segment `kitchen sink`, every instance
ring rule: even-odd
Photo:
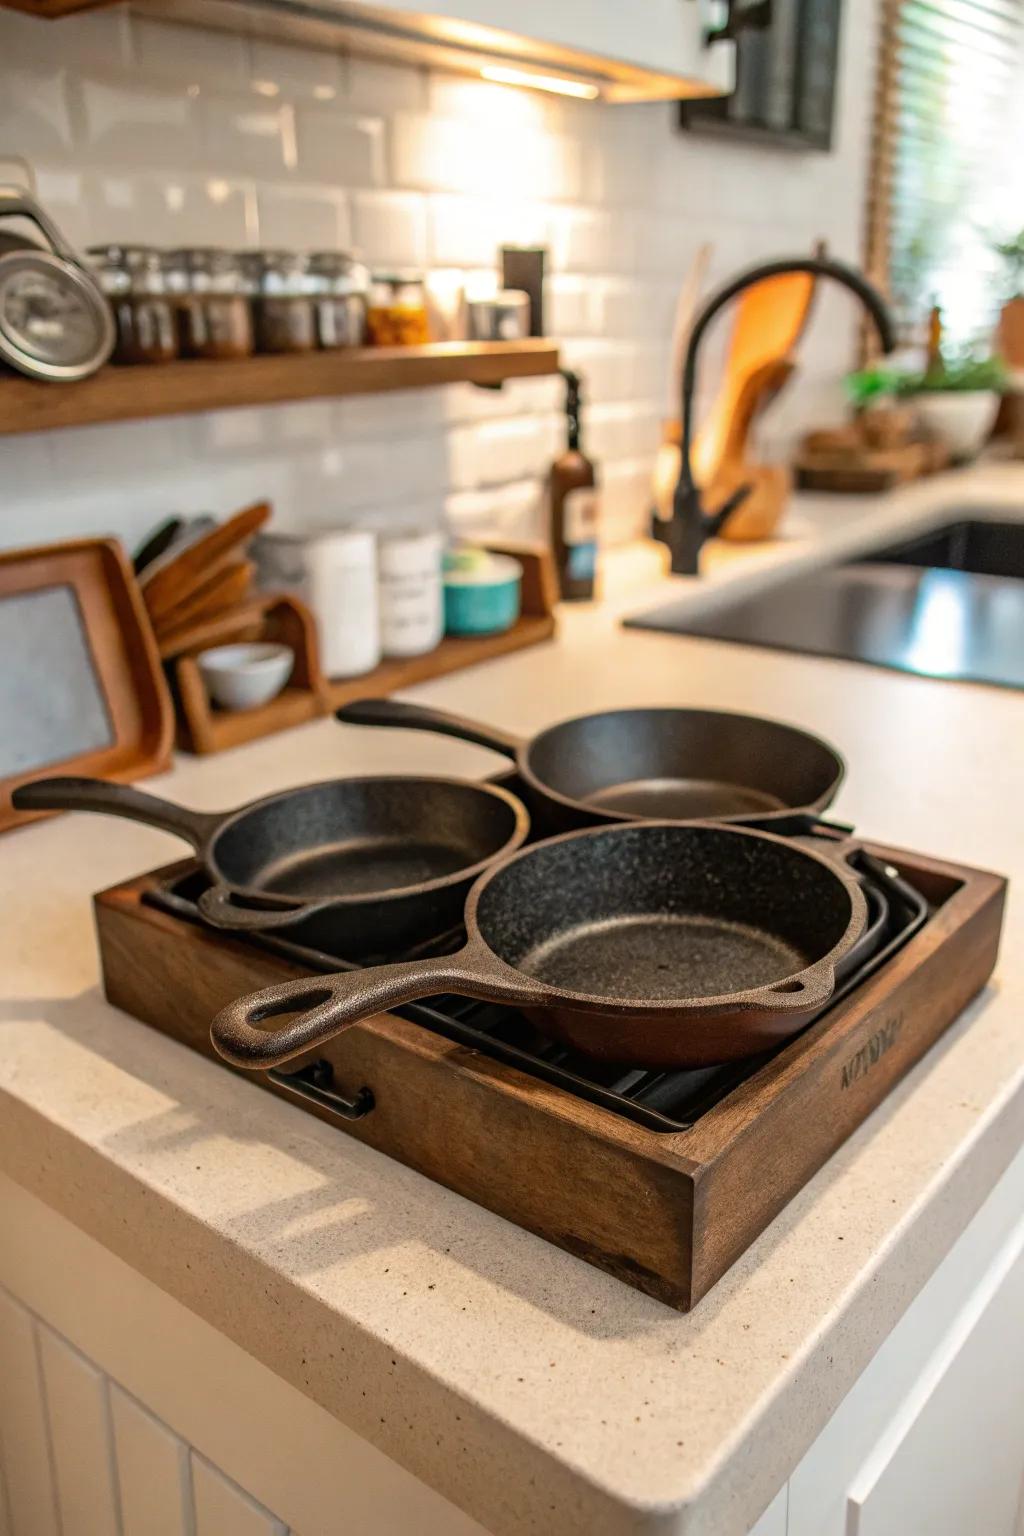
[[[692,599],[683,598],[626,621],[628,626],[861,662],[942,679],[1024,688],[1024,524],[961,518],[908,540],[859,556],[855,562],[802,575],[699,617],[692,614]]]
[[[1024,522],[1016,523],[966,519],[952,523],[886,549],[861,556],[859,563],[894,563],[921,567],[956,570],[978,575],[1024,579]]]

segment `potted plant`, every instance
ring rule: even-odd
[[[1006,271],[1006,296],[1001,312],[999,326],[999,341],[1002,354],[1011,369],[1024,369],[1024,228],[1013,237],[994,244],[994,250],[1003,261]]]
[[[945,442],[954,460],[964,462],[974,458],[985,443],[994,425],[1001,395],[1006,385],[1006,370],[1000,358],[991,356],[980,359],[942,360],[919,374],[900,374],[896,381],[896,392],[900,397],[911,400],[926,429],[933,435]]]
[[[900,374],[883,366],[872,366],[849,375],[845,381],[847,394],[854,411],[859,434],[864,444],[873,449],[886,449],[903,446],[914,437],[915,420],[912,409],[898,402]]]

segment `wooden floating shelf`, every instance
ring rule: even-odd
[[[255,709],[234,711],[218,709],[209,698],[192,649],[171,661],[179,748],[201,754],[221,751],[327,714],[353,700],[387,694],[546,641],[554,635],[557,583],[550,550],[544,545],[505,541],[488,545],[493,552],[515,556],[522,565],[522,613],[510,630],[489,636],[446,637],[429,653],[409,658],[384,660],[368,674],[350,678],[327,679],[321,674],[315,623],[303,604],[285,594],[258,594],[248,611],[242,604],[236,610],[243,627],[216,640],[265,639],[287,643],[295,653],[295,667],[289,687],[268,703]],[[201,644],[214,643],[209,635]]]
[[[325,684],[331,710],[358,699],[388,694],[539,643],[550,638],[555,633],[555,620],[552,614],[538,615],[532,614],[521,617],[514,626],[501,634],[481,637],[446,637],[435,650],[422,656],[400,660],[386,660],[370,673],[357,678],[329,680]]]
[[[511,378],[547,375],[559,370],[558,346],[546,337],[510,342],[452,342],[410,347],[379,347],[215,361],[194,360],[147,366],[107,366],[87,380],[70,384],[42,382],[11,374],[0,376],[0,436],[325,397],[376,393],[462,382],[493,386]]]

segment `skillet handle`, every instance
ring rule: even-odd
[[[211,1040],[219,1054],[235,1066],[256,1070],[271,1068],[320,1045],[355,1024],[401,1004],[451,991],[464,995],[526,1006],[542,1002],[544,990],[527,976],[502,969],[500,976],[487,973],[485,956],[467,946],[457,954],[374,967],[355,972],[318,975],[275,985],[234,1001],[218,1013],[211,1025]],[[275,1031],[256,1027],[263,1021],[298,1012],[299,1016]]]
[[[175,804],[130,786],[99,779],[69,776],[43,779],[20,786],[12,792],[12,803],[16,809],[37,811],[50,810],[96,812],[133,820],[183,838],[197,850],[201,850],[209,836],[224,819],[222,815],[202,812]]]
[[[386,726],[422,730],[450,736],[485,747],[514,760],[525,743],[523,739],[498,729],[452,713],[388,698],[367,698],[353,701],[341,706],[335,713],[338,720],[343,723],[370,726]]]
[[[218,885],[202,891],[198,904],[205,918],[220,929],[244,932],[261,932],[287,928],[302,920],[323,910],[330,905],[333,898],[305,902],[300,905],[274,905],[274,896],[260,897],[266,904],[247,906],[238,901],[236,894],[228,887]]]

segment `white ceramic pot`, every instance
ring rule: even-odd
[[[974,459],[984,445],[994,424],[999,402],[999,395],[993,391],[949,391],[925,392],[915,396],[913,403],[922,421],[929,432],[946,443],[953,458],[958,461]]]

